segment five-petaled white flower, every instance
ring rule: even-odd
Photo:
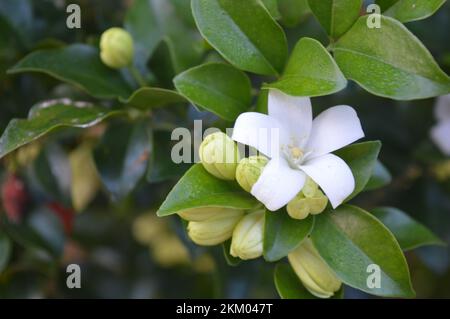
[[[277,90],[270,90],[268,101],[268,115],[254,112],[243,113],[237,118],[233,131],[232,140],[251,146],[271,159],[250,192],[271,211],[280,209],[296,196],[303,187],[308,176],[320,186],[329,199],[334,208],[338,206],[353,192],[355,185],[355,180],[349,167],[342,159],[331,153],[365,136],[359,119],[353,107],[342,105],[333,107],[323,112],[313,120],[310,98],[304,97],[295,97],[287,95]]]
[[[431,130],[430,134],[433,141],[439,148],[446,155],[450,156],[450,94],[448,95],[440,96],[437,100],[434,111],[435,112],[435,116],[438,122]]]

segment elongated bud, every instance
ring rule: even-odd
[[[239,153],[237,145],[232,139],[222,132],[217,132],[207,136],[201,144],[199,150],[199,156],[204,167],[209,173],[221,179],[228,180],[234,180],[237,166],[239,159]]]
[[[320,213],[324,211],[328,203],[328,199],[318,187],[318,186],[312,179],[308,178],[306,183],[301,192],[293,199],[289,202],[286,208],[288,213],[292,218],[297,219],[305,219],[310,214],[315,215]]]
[[[253,156],[246,158],[242,159],[239,163],[236,170],[236,179],[239,184],[242,188],[248,192],[251,192],[252,187],[256,183],[268,161],[267,157],[261,156]]]
[[[133,59],[134,51],[134,47],[133,40],[130,34],[125,30],[121,28],[114,27],[107,30],[102,34],[100,41],[100,56],[103,63],[112,68],[117,69],[125,67],[130,65]]]
[[[263,252],[264,217],[264,211],[257,211],[247,215],[241,220],[239,222],[233,232],[232,241],[230,249],[230,254],[235,257],[238,257],[245,260],[257,258],[261,256]]]
[[[313,245],[312,241],[309,239],[305,239],[298,248],[289,254],[288,257],[290,263],[295,272],[300,279],[307,290],[312,294],[320,298],[328,298],[334,295],[340,288],[342,284],[330,267],[325,263]]]
[[[188,221],[192,221],[196,222],[203,221],[216,217],[225,216],[228,214],[234,214],[238,212],[243,214],[243,211],[238,210],[230,208],[218,207],[202,207],[200,208],[196,208],[177,213],[180,217]]]
[[[243,211],[236,210],[214,216],[202,221],[190,221],[187,228],[188,230],[188,235],[197,245],[210,246],[219,244],[225,241],[231,237],[233,230],[243,215]]]

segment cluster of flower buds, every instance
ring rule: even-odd
[[[319,188],[317,184],[310,178],[308,177],[306,182],[303,188],[296,197],[289,202],[286,208],[288,213],[291,218],[298,219],[304,219],[310,214],[315,215],[320,213],[324,211],[328,203],[328,199]]]
[[[188,221],[188,235],[196,244],[207,246],[216,245],[231,239],[230,254],[245,260],[257,258],[263,255],[263,243],[265,215],[263,209],[249,212],[242,210],[220,207],[202,207],[184,211],[178,213],[180,217]],[[221,131],[207,136],[200,146],[199,151],[201,162],[205,170],[217,178],[230,181],[235,180],[245,191],[250,192],[260,176],[268,162],[266,157],[258,155],[240,159],[237,143]],[[292,218],[303,219],[310,214],[318,214],[325,210],[328,200],[313,180],[308,178],[302,190],[287,206],[287,211]],[[296,256],[303,253],[304,248],[300,248],[291,255]]]

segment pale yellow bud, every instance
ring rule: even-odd
[[[245,260],[257,258],[261,256],[263,251],[264,217],[264,211],[258,211],[249,214],[240,220],[233,232],[232,241],[230,249],[230,254],[235,257],[238,257]]]
[[[81,212],[88,206],[95,197],[100,188],[101,184],[92,155],[92,151],[93,145],[89,142],[84,142],[77,148],[70,153],[69,157],[69,161],[71,169],[71,195],[73,207],[76,212]]]
[[[243,215],[243,211],[237,210],[232,210],[224,214],[215,215],[207,219],[200,221],[190,221],[187,228],[188,232],[188,235],[197,245],[210,246],[219,244],[225,241],[231,237],[233,230]]]
[[[261,156],[250,156],[252,157],[242,159],[239,163],[236,170],[236,179],[239,184],[242,188],[248,192],[251,192],[252,187],[256,183],[268,161],[267,157]]]
[[[305,239],[298,248],[288,255],[288,259],[293,269],[302,282],[306,289],[312,294],[320,298],[328,298],[334,295],[340,288],[342,284],[330,267],[326,264],[313,245],[312,241],[309,239]]]
[[[211,174],[221,179],[228,180],[234,180],[237,166],[239,159],[239,153],[237,145],[234,141],[225,134],[221,132],[217,132],[207,136],[201,144],[199,150],[199,155],[204,168]]]
[[[125,67],[130,65],[133,59],[134,51],[134,47],[133,40],[130,34],[125,30],[121,28],[114,27],[107,30],[101,35],[100,44],[100,56],[103,63],[112,68],[117,69]]]
[[[217,216],[217,217],[224,216],[228,214],[232,214],[236,212],[245,213],[236,209],[221,207],[202,207],[200,208],[195,208],[180,212],[178,214],[180,217],[188,221],[193,221],[198,222],[207,220]]]
[[[152,255],[156,262],[162,266],[169,267],[186,264],[190,263],[189,253],[187,249],[179,238],[175,235],[168,233],[160,236],[159,240],[151,245],[151,249]]]
[[[289,202],[286,208],[289,216],[295,219],[305,219],[310,214],[315,215],[320,213],[324,211],[328,203],[328,199],[318,187],[318,185],[311,179],[309,177],[306,183],[301,192],[293,199]]]

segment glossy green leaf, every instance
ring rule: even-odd
[[[412,218],[405,213],[398,209],[390,207],[382,207],[371,210],[371,213],[376,217],[393,233],[403,250],[410,250],[427,245],[446,245],[442,241],[423,225]]]
[[[192,0],[192,9],[197,26],[203,36],[224,58],[237,67],[243,70],[266,75],[274,75],[282,71],[287,55],[287,45],[286,38],[282,29],[273,19],[260,0],[235,1],[231,0]]]
[[[366,191],[378,189],[390,184],[392,177],[390,173],[384,165],[378,160],[377,160],[374,167],[372,174],[372,175],[369,180],[364,189]]]
[[[4,156],[18,148],[31,142],[58,128],[68,127],[85,128],[93,126],[105,119],[114,115],[118,115],[124,113],[121,111],[108,109],[103,107],[95,106],[82,102],[76,102],[65,100],[53,100],[37,104],[31,108],[27,119],[13,119],[8,125],[0,139],[0,158]]]
[[[440,68],[424,45],[404,26],[400,22],[389,17],[381,17],[381,28],[375,28],[371,29],[367,27],[367,16],[362,16],[355,24],[336,44],[333,49],[336,61],[342,71],[347,78],[353,80],[369,92],[373,94],[399,100],[407,100],[427,98],[450,93],[450,79]]]
[[[406,260],[396,239],[388,229],[372,215],[357,207],[347,205],[343,205],[333,211],[328,211],[316,216],[314,229],[311,236],[315,246],[322,257],[344,283],[371,294],[389,297],[413,297],[414,293],[410,280],[409,271]],[[374,264],[380,266],[380,288],[372,288],[367,284],[373,271],[368,270],[368,266]]]
[[[290,217],[284,209],[276,212],[266,211],[265,217],[264,238],[263,248],[264,250],[264,256],[265,260],[272,262],[287,256],[291,251],[295,249],[312,230],[314,222],[314,217],[310,216],[303,220],[297,220]]]
[[[0,232],[0,275],[2,272],[6,267],[9,261],[11,254],[12,248],[12,244],[10,240],[6,235],[5,233]]]
[[[179,92],[193,103],[205,109],[210,111],[227,120],[232,121],[243,112],[247,111],[251,103],[251,84],[246,74],[227,64],[221,63],[208,63],[188,70],[178,75],[174,80],[175,87]]]
[[[407,22],[419,20],[424,19],[434,14],[447,0],[388,0],[390,1],[377,0],[376,3],[379,4],[383,11],[383,14],[394,18],[402,22]]]
[[[146,119],[136,123],[115,123],[109,126],[107,130],[104,134],[99,144],[94,151],[94,159],[103,184],[110,193],[113,200],[121,200],[131,192],[146,172],[152,149],[151,140],[151,131],[149,121]]]
[[[278,0],[279,5],[279,9],[281,17],[281,23],[285,26],[289,27],[293,27],[300,23],[301,21],[311,13],[307,0]]]
[[[78,44],[74,44],[63,48],[36,51],[30,54],[17,63],[15,66],[7,71],[11,74],[26,72],[41,72],[76,86],[82,89],[92,96],[100,98],[128,98],[131,92],[131,90],[118,71],[109,68],[102,63],[99,57],[99,51],[95,48],[88,45]]]
[[[242,261],[240,258],[236,257],[235,257],[230,254],[231,240],[228,240],[222,244],[222,246],[224,257],[228,265],[234,267],[234,266],[238,266]]]
[[[308,0],[309,7],[327,33],[329,35],[333,38],[337,38],[350,29],[359,16],[363,0]]]
[[[326,49],[316,40],[309,38],[302,38],[298,42],[293,51],[281,79],[277,82],[266,85],[266,87],[279,89],[287,94],[297,96],[308,96],[310,97],[331,94],[340,91],[346,87],[347,81],[332,57]]]
[[[157,212],[157,216],[167,216],[190,208],[207,207],[223,207],[241,209],[255,209],[259,204],[251,195],[243,190],[236,183],[218,179],[210,174],[203,168],[202,164],[199,163],[192,166],[173,188]]]
[[[128,105],[142,110],[146,110],[154,108],[161,107],[168,105],[186,102],[186,99],[176,92],[175,91],[159,88],[148,87],[144,87],[137,90],[131,95],[129,99],[123,100],[121,101]]]
[[[311,294],[303,285],[299,279],[290,265],[286,263],[278,263],[275,268],[274,273],[274,280],[276,289],[278,293],[282,299],[319,299]]]
[[[261,0],[264,5],[274,19],[278,19],[281,17],[280,12],[278,6],[278,0]]]
[[[371,178],[381,147],[381,142],[377,141],[370,141],[367,142],[352,144],[337,151],[334,153],[345,161],[352,171],[355,181],[355,188],[353,192],[346,200],[347,201],[351,199],[363,190]]]

